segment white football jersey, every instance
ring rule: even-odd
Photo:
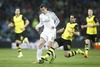
[[[60,22],[58,18],[55,14],[54,12],[49,11],[45,14],[41,13],[39,16],[40,23],[35,27],[39,27],[44,26],[44,30],[49,30],[49,31],[53,28],[51,27],[55,27],[56,29],[56,27],[59,23]]]

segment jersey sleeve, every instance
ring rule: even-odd
[[[36,25],[36,29],[43,26],[43,23],[40,15],[39,18],[40,21],[38,25]]]
[[[13,18],[10,20],[12,23],[14,23]]]
[[[65,29],[67,25],[64,25],[63,28]]]
[[[28,19],[26,17],[22,16],[22,20],[26,21]]]
[[[10,17],[9,21],[13,23],[14,23],[13,17],[15,17],[13,16],[11,17]]]
[[[82,25],[86,25],[87,24],[86,17],[83,21]]]
[[[52,17],[54,21],[56,28],[57,26],[58,25],[60,21],[54,12],[52,12]]]
[[[99,21],[97,17],[94,17],[94,19],[95,23],[99,22]]]
[[[75,28],[75,32],[79,31],[79,25],[75,25],[74,30]]]

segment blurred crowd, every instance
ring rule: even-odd
[[[94,13],[99,19],[100,17],[100,0],[0,0],[0,41],[13,41],[14,39],[13,32],[13,28],[9,28],[8,25],[11,19],[14,14],[14,10],[17,6],[18,7],[20,8],[22,13],[25,17],[29,19],[30,23],[30,24],[27,28],[27,33],[26,33],[28,36],[29,40],[33,42],[37,40],[36,39],[40,38],[39,37],[38,31],[37,33],[34,28],[35,28],[35,27],[38,23],[39,21],[38,16],[40,12],[39,9],[40,4],[46,4],[49,10],[54,11],[56,13],[60,20],[60,23],[57,28],[58,29],[64,26],[67,21],[69,21],[69,15],[73,13],[75,13],[77,16],[77,22],[79,25],[84,24],[84,21],[87,15],[87,10],[88,8],[92,8],[94,9]]]

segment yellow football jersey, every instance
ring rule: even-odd
[[[71,40],[72,42],[73,35],[74,34],[67,31],[69,30],[75,32],[75,25],[76,27],[77,23],[72,23],[68,22],[66,25],[66,27],[61,37],[66,40]]]
[[[97,34],[97,27],[96,26],[94,27],[87,27],[87,29],[86,33],[89,34]],[[89,18],[89,17],[86,18],[87,24],[88,24],[92,25],[96,23],[94,20],[94,17],[96,16],[92,16],[92,17]]]
[[[23,25],[24,27],[24,20],[22,18],[23,15],[21,15],[17,17],[15,16],[14,15],[13,20],[15,27],[15,33],[20,33],[24,31],[25,30],[22,30]]]

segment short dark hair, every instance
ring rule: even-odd
[[[41,8],[45,7],[46,8],[47,8],[45,4],[41,4],[40,7]]]
[[[88,8],[88,10],[92,10],[93,12],[93,8]]]
[[[21,9],[18,7],[14,8],[17,9]]]
[[[18,9],[20,10],[20,15],[22,13],[20,8],[18,7],[16,7],[15,10]]]
[[[77,18],[76,14],[72,14],[69,16],[74,16],[74,18]]]

